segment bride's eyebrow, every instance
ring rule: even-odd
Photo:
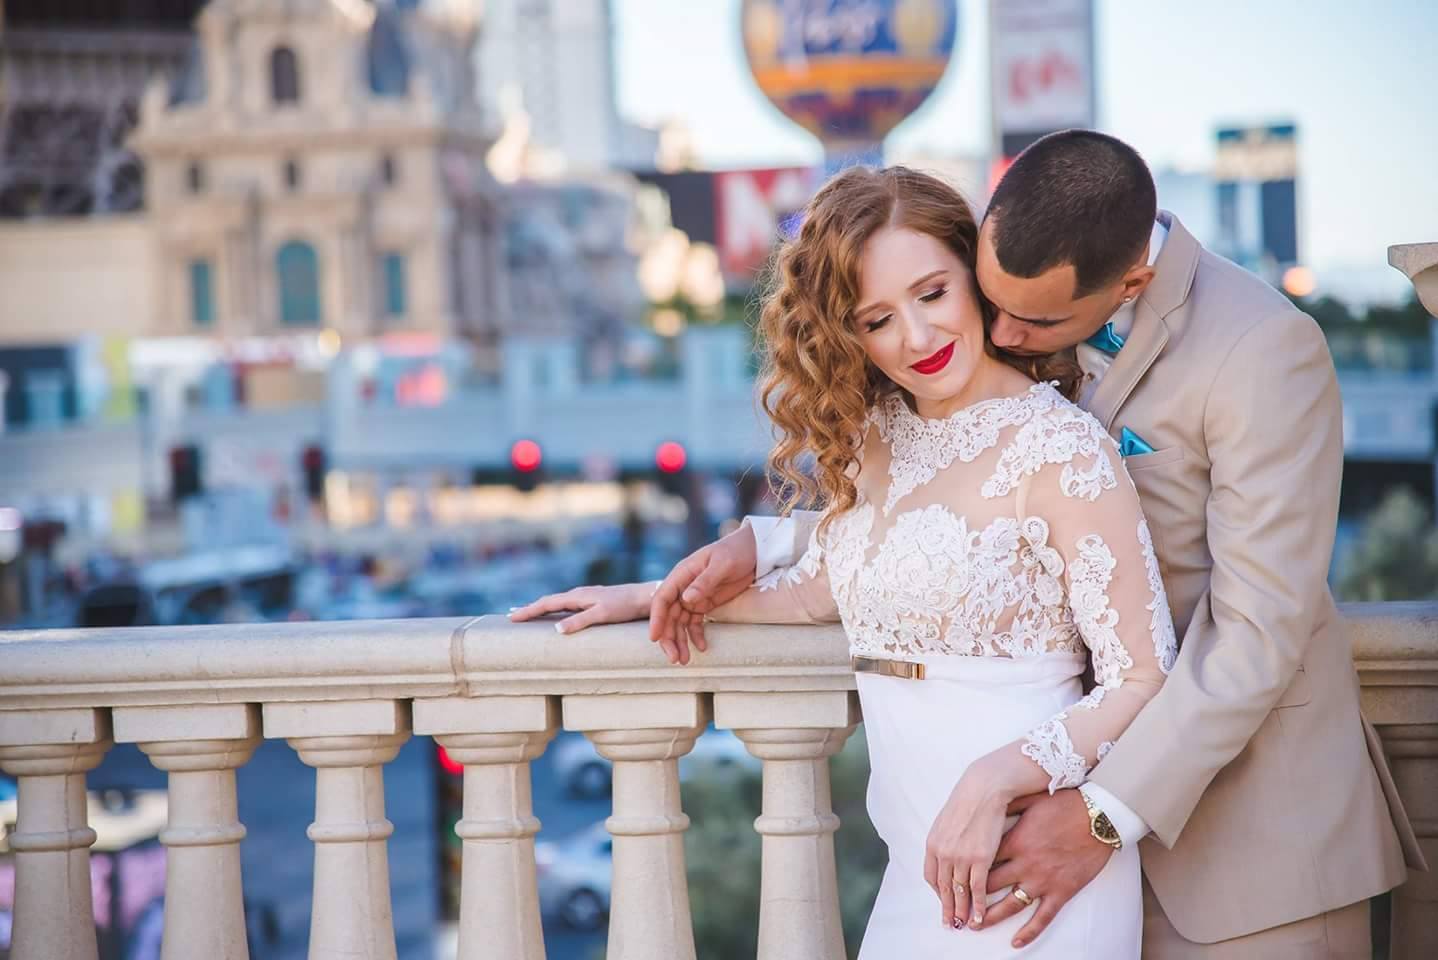
[[[908,288],[911,291],[927,283],[935,278],[946,274],[947,270],[941,268],[930,272],[919,278],[910,284]]]

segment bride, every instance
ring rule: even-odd
[[[1148,527],[1116,446],[1099,423],[1073,403],[1077,369],[1065,359],[1000,357],[986,336],[991,314],[973,279],[978,227],[964,199],[940,180],[902,167],[849,170],[832,179],[810,202],[800,235],[781,250],[777,283],[760,319],[767,358],[762,398],[780,436],[769,463],[790,491],[784,510],[816,495],[827,506],[798,565],[772,574],[709,615],[709,620],[778,623],[842,622],[849,644],[870,752],[869,813],[890,857],[865,935],[860,958],[986,958],[1003,956],[1137,958],[1140,946],[1141,902],[1138,850],[1123,845],[1103,814],[1090,810],[1094,837],[1115,848],[1105,868],[1030,945],[1018,933],[1034,908],[987,927],[984,910],[1003,896],[1037,902],[994,861],[1012,800],[1035,792],[1077,786],[1160,686],[1176,654],[1175,637]],[[645,617],[655,584],[581,588],[544,598],[511,614],[518,621],[561,610],[588,610],[587,623]],[[1086,696],[1080,679],[1088,667],[1095,683]]]

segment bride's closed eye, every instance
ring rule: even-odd
[[[940,287],[919,297],[920,303],[931,304],[941,299],[947,294],[947,287]],[[887,314],[879,318],[864,323],[864,329],[865,333],[871,333],[883,327],[891,318],[893,314]]]

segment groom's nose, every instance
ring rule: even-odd
[[[995,346],[1005,349],[1012,349],[1020,347],[1026,338],[1026,333],[1021,324],[1005,313],[999,312],[995,318],[990,330],[990,337]]]

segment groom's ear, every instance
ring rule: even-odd
[[[1121,279],[1121,296],[1126,301],[1136,299],[1144,292],[1155,276],[1155,268],[1149,265],[1134,267],[1127,271]]]

